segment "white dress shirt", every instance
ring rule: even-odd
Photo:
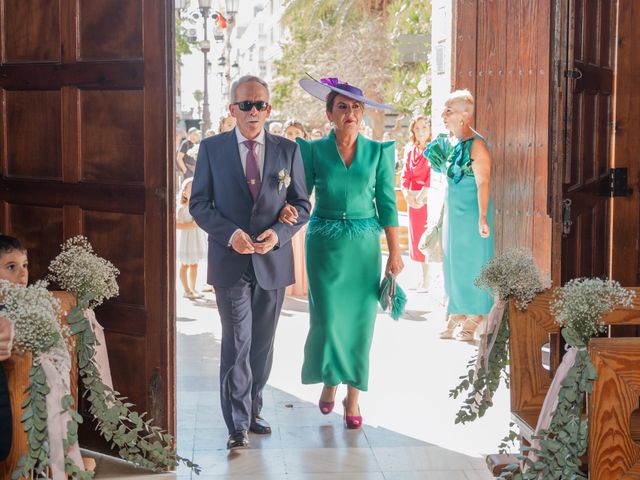
[[[257,137],[252,140],[256,143],[255,148],[256,160],[257,158],[260,174],[260,180],[262,181],[263,177],[265,150],[265,131],[263,128]],[[246,160],[249,149],[243,142],[249,140],[243,136],[237,126],[235,129],[243,172],[246,174]]]

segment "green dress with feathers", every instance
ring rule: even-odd
[[[353,161],[349,168],[345,166],[338,151],[333,130],[328,136],[309,142],[297,138],[301,149],[309,194],[315,190],[315,204],[306,235],[306,257],[309,288],[310,327],[305,345],[302,378],[303,384],[322,383],[333,386],[344,383],[364,391],[368,389],[369,356],[377,310],[381,268],[380,234],[383,227],[398,225],[394,185],[394,142],[376,142],[359,135]]]

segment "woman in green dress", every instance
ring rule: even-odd
[[[333,409],[337,386],[342,383],[347,385],[347,396],[344,401],[346,427],[359,429],[363,423],[358,404],[359,392],[368,390],[369,354],[376,318],[381,270],[380,232],[384,229],[389,250],[385,273],[399,274],[403,268],[398,239],[398,221],[394,185],[394,142],[380,143],[366,138],[358,133],[366,104],[375,108],[390,108],[365,98],[361,90],[337,79],[302,79],[299,84],[311,95],[326,102],[326,114],[334,127],[328,135],[315,141],[297,140],[301,148],[309,194],[315,190],[315,207],[309,223],[306,240],[306,257],[309,286],[310,327],[305,346],[302,379],[303,384],[324,383],[319,404],[320,411],[326,415]],[[290,211],[283,210],[280,221],[286,221]]]
[[[442,116],[445,126],[457,141],[453,146],[447,136],[441,136],[428,145],[425,154],[434,170],[447,175],[447,190],[445,196],[443,226],[443,269],[446,294],[448,298],[448,321],[446,330],[440,334],[440,338],[454,338],[454,330],[461,323],[462,328],[455,338],[464,341],[472,341],[476,330],[490,310],[493,303],[489,293],[474,286],[474,280],[479,276],[482,266],[492,258],[494,252],[492,211],[490,196],[491,159],[484,138],[471,127],[474,107],[473,97],[467,89],[451,93],[445,104]]]

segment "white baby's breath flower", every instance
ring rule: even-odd
[[[555,290],[553,300],[550,306],[551,312],[555,317],[556,323],[563,327],[571,328],[586,344],[591,337],[604,330],[606,326],[602,322],[603,315],[619,307],[630,308],[635,296],[634,292],[623,287],[616,281],[597,278],[577,278],[569,281],[561,288]]]
[[[501,299],[506,300],[510,297],[515,299],[518,308],[525,309],[537,294],[550,287],[550,281],[541,279],[540,273],[534,261],[532,254],[528,250],[513,248],[492,259],[484,265],[479,276],[474,283],[477,287],[488,290]]]
[[[50,264],[48,278],[56,283],[62,288],[75,294],[80,298],[90,299],[89,308],[95,308],[106,300],[119,295],[119,289],[116,277],[120,272],[112,263],[96,255],[91,245],[84,236],[76,236],[66,241],[62,246],[62,251]]]
[[[20,351],[30,351],[35,356],[55,348],[62,349],[66,348],[65,340],[68,336],[68,329],[59,323],[60,304],[46,288],[47,284],[40,281],[30,286],[26,287],[4,280],[0,280],[0,297],[5,309],[0,313],[14,323],[14,347]]]

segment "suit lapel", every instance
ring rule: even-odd
[[[238,140],[234,129],[229,136],[229,139],[225,146],[227,153],[226,157],[230,160],[231,175],[239,182],[240,188],[247,200],[252,203],[251,195],[242,166],[239,150]]]
[[[279,140],[274,136],[266,132],[265,135],[265,150],[263,171],[260,190],[256,202],[257,204],[263,195],[268,193],[271,188],[273,188],[273,184],[276,180],[279,163],[280,165],[279,158],[281,152],[281,148],[279,144]]]

